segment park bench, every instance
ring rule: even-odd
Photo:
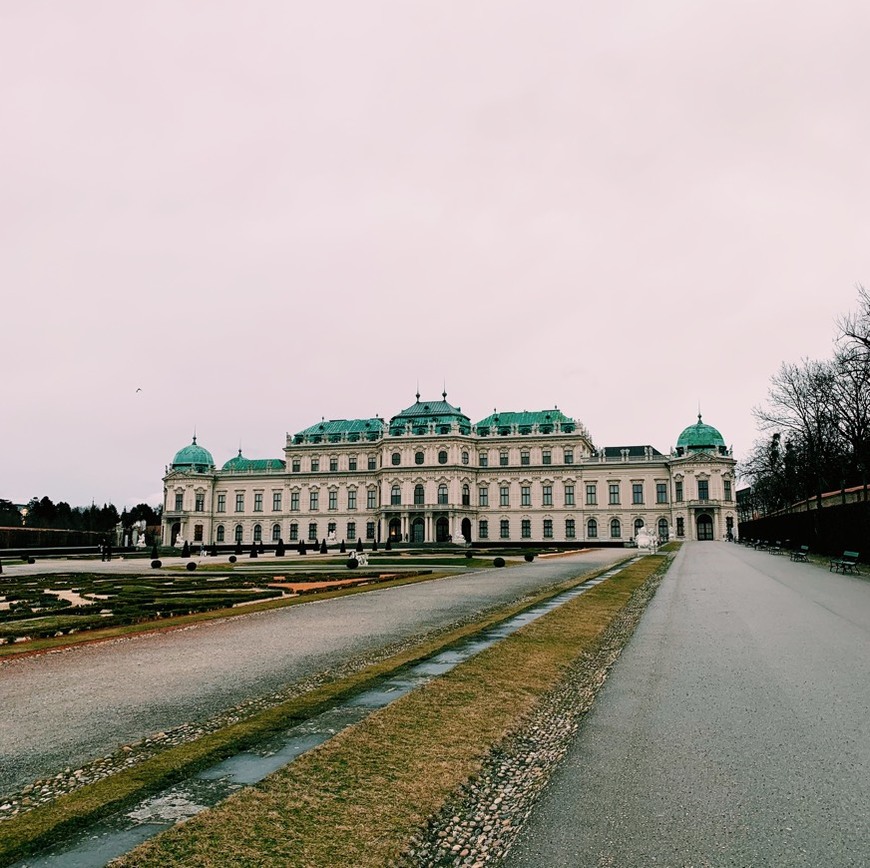
[[[755,544],[755,549],[758,550],[765,551],[769,549],[769,542],[765,540],[758,540]]]
[[[848,572],[858,574],[858,565],[859,553],[852,551],[844,551],[841,557],[837,558],[831,558],[829,565],[829,571],[833,570],[844,573]]]
[[[803,545],[791,552],[790,560],[798,562],[808,562],[809,546]]]
[[[770,554],[778,555],[782,553],[783,549],[781,541],[776,541],[775,543],[769,546],[768,550]]]

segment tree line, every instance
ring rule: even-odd
[[[26,518],[10,500],[0,499],[0,527],[19,527],[24,526],[37,528],[70,530],[103,533],[114,531],[118,523],[128,528],[143,518],[148,526],[160,525],[161,507],[155,509],[144,503],[135,506],[129,510],[124,509],[120,514],[113,504],[82,506],[71,507],[68,503],[62,501],[56,504],[48,497],[32,498],[26,506],[27,511]]]
[[[838,319],[833,357],[821,360],[802,359],[796,363],[786,361],[772,377],[767,401],[752,410],[759,427],[767,436],[755,442],[749,457],[740,465],[740,473],[750,484],[747,507],[755,514],[764,515],[786,508],[798,501],[816,499],[820,506],[823,493],[867,484],[870,471],[870,293],[863,287],[858,287],[858,309]]]

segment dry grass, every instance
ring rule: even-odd
[[[450,672],[335,737],[331,741],[269,777],[261,785],[236,794],[221,805],[139,847],[120,862],[125,868],[151,866],[353,866],[357,868],[382,868],[400,853],[414,832],[465,781],[474,774],[491,748],[519,725],[543,694],[557,685],[565,670],[583,651],[590,649],[637,589],[668,561],[664,556],[649,556]]]

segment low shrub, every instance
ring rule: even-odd
[[[505,567],[505,562],[504,558],[500,557],[496,557],[493,561],[493,567]]]
[[[358,567],[359,561],[355,558],[349,558],[346,563],[347,569],[354,569]]]
[[[192,561],[191,561],[186,564],[186,570],[191,572],[196,570],[197,566],[196,562]]]
[[[162,561],[159,559],[153,559],[151,562],[151,567],[156,569],[162,567]]]
[[[528,552],[524,555],[524,559],[528,562],[530,562],[534,560],[535,556],[535,554],[530,552]]]
[[[237,559],[236,555],[230,555],[228,559],[229,563],[236,563]]]

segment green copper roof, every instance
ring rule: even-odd
[[[248,459],[243,456],[240,449],[238,455],[227,461],[222,468],[223,471],[245,472],[264,472],[282,470],[286,470],[286,463],[280,459]]]
[[[461,412],[461,408],[452,405],[446,401],[446,392],[443,392],[441,401],[421,401],[418,393],[414,404],[390,419],[390,435],[396,436],[408,433],[409,427],[412,434],[426,434],[430,433],[445,434],[449,432],[452,425],[457,424],[461,433],[471,433],[471,420]]]
[[[699,413],[697,422],[683,430],[677,441],[677,450],[683,449],[687,451],[713,451],[717,452],[725,448],[725,441],[719,431],[713,427],[702,422],[701,414]]]
[[[339,442],[343,440],[374,440],[382,436],[384,428],[384,421],[376,417],[365,419],[351,419],[323,420],[295,434],[293,439],[294,443],[311,442]]]
[[[172,470],[194,470],[198,472],[204,472],[214,468],[214,460],[210,452],[196,443],[196,436],[194,436],[191,444],[180,449],[175,455],[171,464]]]
[[[477,433],[483,436],[490,434],[504,434],[517,433],[521,434],[542,433],[552,433],[558,425],[560,432],[570,433],[575,430],[575,422],[561,412],[558,408],[548,410],[515,412],[511,411],[495,412],[479,422],[475,426]]]

